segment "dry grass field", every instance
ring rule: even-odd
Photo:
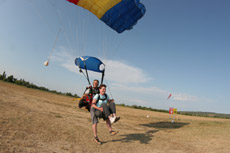
[[[121,116],[121,120],[113,125],[114,130],[119,130],[118,134],[114,136],[110,136],[104,121],[100,120],[98,127],[98,134],[103,144],[99,145],[94,142],[92,132],[90,115],[87,111],[77,108],[77,101],[73,101],[73,99],[68,97],[32,89],[0,81],[0,153],[81,153],[85,152],[100,153],[167,153],[230,153],[230,119],[225,119],[207,118],[178,115],[177,120],[173,123],[170,122],[168,114],[150,111],[140,110],[117,106],[117,114]],[[148,119],[146,115],[150,116]]]

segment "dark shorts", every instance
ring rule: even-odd
[[[91,112],[92,123],[94,124],[98,123],[98,118],[103,118],[105,120],[109,118],[107,117],[111,114],[116,113],[115,103],[112,102],[107,104],[102,104],[101,107],[103,107],[103,112],[100,111],[92,107],[91,106],[90,114]]]
[[[95,113],[96,109],[92,107],[91,107],[90,111],[92,120],[92,124],[97,124],[98,122],[98,118]]]

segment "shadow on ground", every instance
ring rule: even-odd
[[[125,142],[129,142],[138,141],[142,144],[147,144],[152,140],[154,132],[155,133],[159,131],[157,130],[151,130],[149,131],[145,132],[147,133],[135,133],[133,134],[119,135],[125,138],[118,139],[116,140],[112,140],[112,142],[118,142],[116,141]]]
[[[176,122],[171,123],[173,122],[155,122],[153,123],[143,124],[139,124],[142,126],[151,127],[161,129],[175,129],[180,128],[189,124],[190,123]]]

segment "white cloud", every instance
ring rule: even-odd
[[[79,72],[76,70],[78,70],[75,65],[74,65],[70,62],[67,63],[64,63],[60,66],[62,66],[69,70],[70,71],[74,72],[75,73]]]
[[[130,98],[132,99],[127,99],[128,102],[134,103],[138,105],[148,105],[146,101],[144,100],[137,99],[135,98]]]
[[[146,76],[142,69],[135,67],[132,66],[124,63],[120,61],[109,60],[105,60],[106,68],[106,75],[107,79],[118,83],[143,83],[147,82],[151,80],[151,78]]]
[[[144,104],[143,98],[145,100],[150,98],[150,100],[149,102],[153,101],[157,101],[166,102],[170,92],[166,90],[157,87],[151,86],[152,87],[136,86],[132,86],[121,84],[114,83],[111,85],[113,91],[121,92],[127,94],[128,96],[133,95],[138,96],[136,99],[142,99],[139,97],[143,97],[142,100],[142,102],[137,100],[133,100],[133,103],[140,103]],[[194,96],[186,93],[173,93],[172,91],[172,96],[169,100],[185,102],[196,102],[207,101],[207,99],[199,97]],[[130,96],[132,97],[134,96]]]
[[[169,93],[169,91],[156,87],[152,86],[148,87],[145,87],[141,84],[148,82],[153,79],[149,77],[144,73],[142,69],[135,67],[132,66],[120,61],[110,60],[106,60],[102,61],[106,64],[106,80],[113,82],[111,85],[113,91],[122,94],[126,93],[128,98],[124,97],[128,102],[135,104],[147,104],[149,102],[146,102],[146,97],[152,97],[151,100],[157,99],[157,101],[162,101],[168,97]],[[66,49],[61,47],[58,51],[55,51],[51,58],[52,62],[54,62],[70,71],[75,73],[79,75],[83,75],[78,72],[78,68],[77,67],[74,63],[74,61],[76,57],[67,52]],[[183,101],[185,102],[190,101],[188,102],[200,101],[200,98],[184,93],[172,93],[172,95],[171,99],[175,100],[176,101]],[[90,78],[96,78],[100,77],[101,74],[90,72],[89,71]],[[145,98],[141,98],[141,96],[144,96]],[[133,95],[137,95],[134,98]]]
[[[55,50],[55,53],[54,51],[53,55],[50,56],[51,62],[57,63],[59,65],[65,68],[70,71],[78,74],[78,69],[74,63],[75,61],[76,56],[75,58],[73,55],[71,55],[68,51],[67,52],[65,48],[61,47],[60,46],[59,50]]]
[[[114,82],[119,83],[125,84],[134,83],[138,84],[139,83],[143,83],[147,82],[151,80],[151,78],[146,76],[146,74],[139,68],[134,67],[130,65],[124,63],[120,61],[110,60],[104,60],[106,61],[102,61],[106,64],[106,72],[105,70],[106,79]],[[61,47],[59,50],[55,50],[54,54],[52,55],[50,59],[54,62],[64,67],[70,71],[79,74],[77,66],[74,63],[74,61],[76,57],[70,54],[65,48]],[[91,75],[91,79],[93,77],[98,77],[98,74],[92,73],[89,72],[89,73]]]
[[[200,99],[198,97],[194,96],[184,93],[174,93],[172,96],[173,99],[179,101],[189,101],[192,102],[197,101]]]
[[[168,93],[168,91],[155,87],[151,86],[153,87],[147,87],[133,86],[129,86],[121,84],[115,83],[112,84],[112,85],[114,89],[118,89],[124,91],[128,91],[137,93],[142,94],[154,94],[154,93],[163,95],[167,95]]]

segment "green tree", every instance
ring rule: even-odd
[[[7,78],[6,77],[6,74],[4,70],[3,75],[3,79]]]
[[[15,79],[14,79],[13,75],[11,75],[4,80],[8,82],[14,83]]]
[[[76,94],[74,94],[74,97],[79,98],[81,98]]]
[[[4,71],[1,77],[1,80],[5,80],[6,79],[6,75],[5,71]]]
[[[65,95],[73,97],[72,93],[67,92]]]

